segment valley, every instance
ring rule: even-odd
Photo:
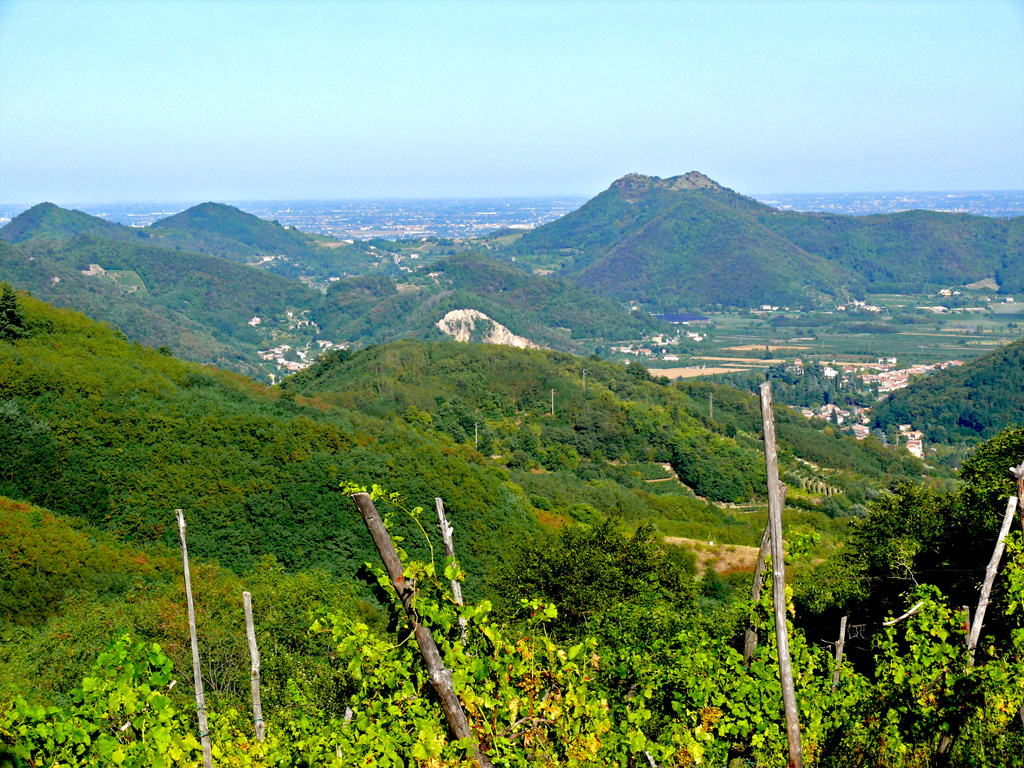
[[[781,748],[779,740],[761,742],[743,698],[727,681],[758,679],[757,691],[774,698],[770,652],[746,667],[737,646],[757,610],[748,604],[751,573],[770,513],[758,384],[772,382],[779,478],[785,486],[783,558],[792,595],[793,635],[801,669],[828,669],[826,648],[840,616],[854,615],[875,649],[851,645],[838,706],[826,676],[809,674],[799,685],[820,725],[807,729],[809,743],[828,746],[838,733],[858,750],[872,734],[848,729],[850,710],[863,722],[888,705],[890,682],[863,671],[906,662],[877,625],[930,583],[930,624],[960,626],[936,590],[966,603],[991,536],[992,510],[1011,486],[1004,470],[1024,449],[1024,406],[1018,220],[901,216],[870,222],[782,215],[694,173],[665,180],[631,174],[561,220],[477,237],[345,240],[301,232],[224,205],[204,204],[136,228],[43,203],[0,228],[0,537],[12,556],[0,568],[0,697],[26,696],[91,729],[79,682],[124,672],[109,655],[147,654],[160,669],[188,668],[171,509],[184,508],[202,612],[198,622],[213,668],[207,689],[222,745],[243,738],[247,666],[232,624],[241,587],[261,601],[260,643],[269,651],[264,701],[275,723],[315,710],[302,726],[308,755],[339,741],[332,723],[382,694],[402,703],[416,662],[384,580],[375,575],[376,548],[346,496],[371,488],[451,662],[464,670],[495,652],[505,663],[536,641],[554,658],[589,646],[599,699],[565,681],[591,715],[551,714],[550,739],[584,722],[610,737],[586,748],[591,762],[627,752],[641,720],[660,759],[696,754],[671,712],[704,719],[708,702],[689,700],[694,681],[715,677],[734,708],[707,744],[721,760],[736,751],[762,763]],[[437,578],[440,537],[423,516],[440,497],[456,527],[458,560],[445,566],[465,578],[467,640],[458,640],[456,611]],[[353,754],[372,755],[381,732],[408,751],[424,741],[360,714],[345,745]],[[1012,616],[995,617],[982,670],[1017,670]],[[959,724],[997,751],[1009,737],[1005,719],[985,720],[968,707]],[[0,721],[50,734],[45,714],[13,697]],[[886,261],[907,247],[906,226],[925,253],[913,278],[894,276]],[[508,708],[521,695],[481,673],[480,683]],[[707,666],[682,672],[666,658],[688,658],[696,643]],[[418,695],[419,718],[441,733],[437,710]],[[649,683],[661,715],[633,696],[640,679]],[[702,273],[711,268],[746,273],[733,285]],[[523,752],[504,735],[491,735],[488,748]],[[486,732],[485,710],[468,708],[479,732]],[[968,669],[956,685],[980,685]],[[941,695],[959,702],[953,682]],[[268,756],[292,750],[267,743]]]

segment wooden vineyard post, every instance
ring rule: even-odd
[[[251,691],[254,727],[257,741],[261,743],[264,739],[265,725],[263,718],[260,695],[260,657],[255,634],[251,602],[251,593],[243,590],[243,602],[246,625],[246,632],[251,660]]]
[[[756,606],[760,603],[764,568],[767,556],[770,550],[771,536],[771,523],[770,518],[764,530],[754,570],[751,593],[751,600],[752,606]],[[757,647],[758,639],[756,630],[753,626],[749,626],[745,634],[744,649],[744,666],[748,669]],[[782,484],[783,502],[784,506],[787,487]]]
[[[975,650],[978,641],[986,610],[988,605],[992,587],[1005,545],[1005,540],[1013,520],[1018,501],[1017,496],[1010,496],[1002,524],[990,562],[986,570],[986,574],[968,638],[967,645],[969,653],[969,666],[973,666]]]
[[[842,663],[847,621],[847,615],[841,618],[840,630],[835,653],[835,665],[833,674],[832,685],[833,689],[838,686],[841,665]]]
[[[441,533],[447,558],[455,558],[453,539],[453,528],[449,523],[446,516],[442,499],[435,496],[435,503],[438,516],[438,522]],[[450,583],[454,601],[459,608],[464,607],[461,585],[457,579],[452,579]],[[464,617],[459,616],[461,638],[464,644],[467,637],[467,623]]]
[[[451,673],[444,665],[437,646],[429,629],[420,623],[413,607],[414,587],[404,576],[404,570],[391,539],[378,514],[368,493],[360,492],[352,496],[357,508],[367,527],[413,628],[416,639],[429,674],[429,679],[437,694],[449,725],[457,739],[471,739],[476,760],[481,768],[492,768],[489,759],[479,748],[469,726],[460,702],[455,692]]]
[[[756,607],[760,602],[765,561],[770,548],[771,538],[771,525],[770,520],[766,525],[762,538],[755,566],[751,591],[751,601],[752,607]],[[744,645],[744,667],[749,668],[753,656],[756,651],[758,640],[757,632],[752,623],[746,630]]]
[[[1016,467],[1011,467],[1010,471],[1016,480],[1017,488],[1018,508],[1020,513],[1022,525],[1024,525],[1024,460]],[[1019,712],[1019,716],[1022,726],[1024,726],[1024,704],[1022,704]]]
[[[803,768],[803,760],[798,711],[793,680],[786,616],[786,605],[782,532],[783,491],[779,479],[775,429],[770,382],[763,382],[759,388],[764,440],[771,537],[771,547],[773,578],[773,602],[778,656],[786,724],[790,768]]]
[[[177,509],[176,514],[183,561],[183,565],[190,633],[195,691],[200,734],[203,752],[203,762],[204,768],[212,768],[212,755],[207,716],[204,697],[197,637],[194,606],[190,578],[186,540],[186,527],[182,509]]]
[[[1022,525],[1024,525],[1024,460],[1019,466],[1010,468],[1010,472],[1015,478],[1017,487],[1018,509],[1020,513]]]

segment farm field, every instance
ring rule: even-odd
[[[827,311],[727,312],[709,313],[710,321],[704,325],[685,326],[687,331],[695,331],[705,338],[666,351],[677,356],[679,361],[644,360],[645,366],[671,378],[690,378],[740,370],[754,370],[798,358],[850,364],[876,362],[881,357],[896,357],[900,365],[929,364],[953,359],[967,361],[1024,336],[1024,305],[991,302],[967,297],[964,307],[953,307],[942,313],[931,310],[949,299],[934,295],[912,296],[881,294],[867,296],[866,303],[881,308],[878,313]]]

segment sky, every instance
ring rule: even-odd
[[[742,194],[1024,189],[1024,1],[780,2],[441,2],[270,2],[159,0],[0,0],[0,203],[214,200],[497,197],[596,193],[629,171],[669,177],[696,169]]]

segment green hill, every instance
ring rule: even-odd
[[[284,381],[282,388],[385,418],[400,418],[420,430],[471,444],[515,470],[513,477],[526,491],[550,502],[557,515],[586,515],[586,504],[608,513],[609,507],[634,520],[657,518],[660,529],[691,536],[695,519],[710,520],[710,511],[691,504],[693,495],[677,483],[647,484],[651,463],[670,462],[681,479],[699,495],[719,502],[742,502],[764,497],[764,462],[761,450],[759,406],[755,398],[732,388],[652,379],[641,366],[626,366],[545,351],[441,342],[404,341],[356,352],[332,353],[321,363]],[[889,484],[893,479],[919,477],[924,467],[906,453],[888,449],[873,439],[861,442],[834,434],[784,407],[777,414],[781,456],[793,500],[804,499],[809,509],[818,509],[822,486],[846,491],[823,508],[840,515],[864,500],[864,483]],[[742,544],[757,538],[756,526],[730,521]],[[715,397],[715,420],[708,419],[708,394]],[[663,492],[682,494],[680,499],[657,498]]]
[[[132,340],[155,347],[166,346],[174,355],[255,375],[265,368],[256,353],[258,349],[272,345],[275,330],[289,327],[288,312],[299,313],[319,302],[321,296],[298,283],[217,257],[83,235],[65,240],[31,239],[16,247],[0,241],[0,275],[13,284],[59,306],[72,307],[117,326]],[[260,326],[248,325],[253,316],[261,317]]]
[[[64,239],[77,237],[81,235],[92,235],[118,239],[125,239],[139,235],[142,230],[136,230],[75,210],[68,210],[47,202],[36,205],[16,216],[0,230],[0,240],[16,244],[35,238],[56,239]]]
[[[454,256],[404,275],[401,282],[384,275],[354,277],[333,284],[313,317],[327,335],[362,343],[381,343],[405,337],[439,338],[436,323],[451,310],[475,309],[534,343],[564,351],[590,353],[603,342],[637,338],[668,328],[648,316],[630,314],[610,300],[597,296],[567,280],[531,274],[485,255],[471,253]]]
[[[1024,217],[1005,219],[919,211],[888,215],[858,217],[782,212],[728,190],[698,172],[665,179],[634,174],[623,177],[579,209],[554,222],[527,233],[498,253],[532,265],[556,269],[596,292],[620,301],[641,301],[653,308],[672,311],[685,307],[813,304],[825,295],[842,296],[865,291],[918,292],[926,285],[957,285],[995,276],[1004,291],[1020,290],[1024,263]]]
[[[884,428],[894,425],[907,423],[924,432],[927,441],[941,443],[974,442],[992,437],[1007,427],[1024,424],[1024,341],[1018,341],[957,367],[935,372],[913,382],[905,389],[897,391],[875,409],[876,425]]]
[[[468,448],[419,434],[411,428],[322,404],[305,405],[239,376],[180,361],[129,343],[116,333],[74,312],[56,309],[21,294],[29,335],[14,342],[0,341],[0,455],[4,456],[0,493],[82,519],[133,542],[175,542],[174,508],[185,508],[196,556],[240,571],[270,553],[291,570],[316,567],[331,573],[351,573],[372,555],[373,547],[363,525],[338,492],[338,482],[379,483],[403,494],[410,504],[432,508],[434,496],[442,496],[453,510],[465,561],[480,574],[500,553],[502,538],[534,530],[537,524],[528,503],[500,469],[484,466],[480,456]],[[410,520],[401,520],[400,530],[419,530]]]
[[[379,263],[377,257],[359,247],[283,227],[276,222],[269,222],[230,206],[216,203],[203,203],[145,227],[128,227],[77,211],[69,211],[49,203],[42,203],[22,212],[0,230],[0,239],[17,245],[32,240],[60,241],[87,235],[124,242],[143,243],[171,249],[202,253],[260,267],[265,270],[294,279],[301,277],[325,279],[330,276],[362,273]]]

